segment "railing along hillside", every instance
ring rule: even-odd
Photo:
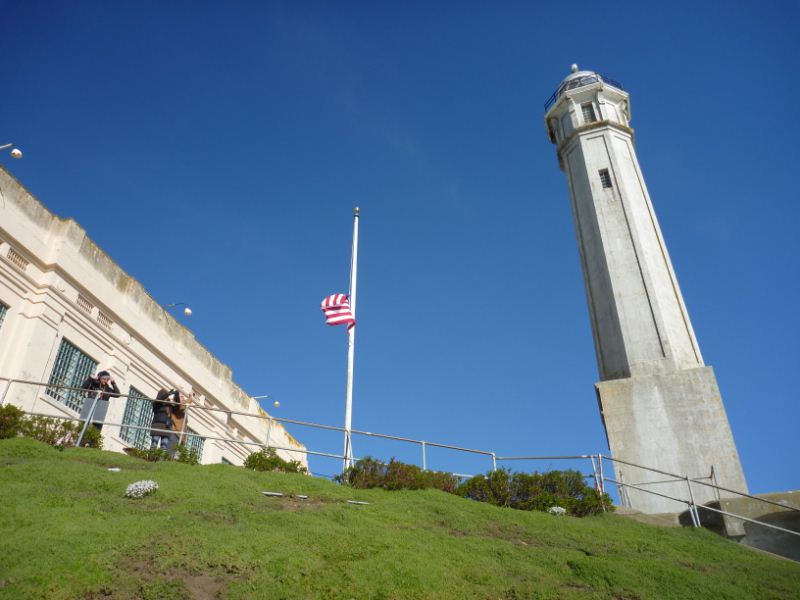
[[[713,467],[709,475],[700,477],[692,477],[626,461],[600,453],[546,456],[502,456],[493,451],[469,448],[448,444],[360,430],[351,429],[351,434],[379,439],[395,441],[418,446],[420,453],[420,464],[423,470],[428,470],[428,448],[440,448],[485,457],[492,471],[497,471],[498,463],[518,461],[584,461],[592,471],[583,476],[593,481],[596,490],[605,494],[607,482],[617,486],[620,502],[626,506],[630,506],[629,489],[635,490],[674,501],[686,506],[693,526],[702,527],[701,511],[707,511],[799,537],[800,532],[703,504],[696,503],[694,491],[698,485],[714,489],[718,501],[724,497],[741,497],[756,501],[771,509],[777,507],[788,512],[800,513],[800,508],[718,485]],[[344,433],[346,428],[341,427],[228,409],[190,404],[186,409],[187,415],[184,421],[184,429],[178,432],[170,430],[94,419],[95,396],[86,419],[26,411],[26,414],[83,423],[78,445],[89,425],[95,423],[123,428],[157,431],[166,435],[176,434],[180,437],[185,434],[189,410],[215,412],[268,420],[267,433],[263,442],[221,436],[203,435],[202,438],[258,448],[267,448],[337,460],[345,462],[346,457],[341,454],[317,451],[304,448],[278,446],[272,443],[271,432],[274,423],[278,423]],[[669,478],[665,480],[630,483],[606,475],[605,461],[639,469]],[[0,394],[0,406],[4,405],[10,389],[14,385],[65,390],[84,394],[90,391],[75,387],[55,385],[51,383],[0,377],[5,383]],[[686,496],[682,497],[664,494],[647,488],[647,485],[686,482]],[[137,400],[156,401],[152,399],[135,396]],[[453,473],[457,477],[471,477],[472,475]],[[119,398],[128,398],[129,394],[120,393]]]

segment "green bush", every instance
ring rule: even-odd
[[[24,421],[24,412],[18,408],[9,404],[0,407],[0,439],[4,439],[16,437],[22,432],[22,428]]]
[[[36,416],[27,416],[20,432],[25,436],[46,443],[52,446],[59,446],[63,447],[74,446],[79,434],[82,423],[63,420],[50,417]]]
[[[103,445],[103,440],[101,432],[99,428],[90,425],[85,432],[81,442],[82,447],[88,447],[98,449],[102,449]]]
[[[0,439],[16,437],[20,435],[61,448],[75,445],[83,425],[83,422],[74,422],[57,418],[34,415],[28,416],[20,409],[12,405],[0,406]],[[101,432],[98,428],[90,426],[84,435],[82,445],[86,447],[101,449],[103,444]]]
[[[380,488],[388,490],[399,490],[404,489],[413,490],[434,488],[452,493],[457,489],[458,479],[450,473],[431,471],[424,471],[418,466],[400,462],[392,458],[388,464],[369,457],[365,457],[359,460],[342,474],[333,479],[340,483],[344,483],[356,488]]]
[[[166,450],[158,448],[152,449],[146,449],[132,448],[125,451],[129,454],[129,455],[149,462],[156,462],[170,460],[172,455]]]
[[[463,497],[478,501],[506,507],[511,506],[512,502],[512,486],[511,484],[512,476],[509,470],[503,469],[487,473],[485,476],[478,475],[467,480],[458,486],[456,493]]]
[[[257,452],[251,453],[244,462],[244,467],[258,471],[278,471],[290,473],[307,473],[307,469],[301,465],[298,461],[286,461],[278,456],[274,448],[269,447]]]
[[[181,463],[192,465],[195,465],[199,464],[200,456],[197,450],[189,447],[184,444],[179,444],[177,447],[177,451],[176,460]]]
[[[553,506],[561,506],[572,516],[583,516],[602,513],[613,509],[610,497],[606,494],[601,494],[586,484],[584,477],[580,472],[572,470],[537,473],[512,473],[504,468],[490,473],[471,478],[460,485],[455,492],[463,497],[500,506],[509,507],[522,510],[533,510],[546,511]]]

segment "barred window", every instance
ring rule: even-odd
[[[8,310],[8,306],[0,302],[0,327],[2,327],[2,325],[5,315],[6,314]]]
[[[112,328],[113,322],[106,314],[99,310],[97,317],[98,322],[105,328],[110,330]]]
[[[583,120],[585,124],[591,123],[597,121],[594,109],[592,103],[586,103],[581,105],[582,112],[583,116]]]
[[[129,389],[127,402],[122,422],[125,425],[147,428],[148,429],[137,429],[129,427],[121,427],[120,432],[121,438],[132,446],[141,449],[149,449],[150,445],[150,427],[152,423],[153,415],[152,403],[146,399],[147,396],[132,386]]]
[[[613,188],[610,174],[607,168],[599,170],[599,174],[603,189],[604,188]]]
[[[83,310],[88,313],[90,313],[93,311],[94,305],[88,300],[83,296],[79,294],[76,301],[77,305]]]
[[[188,428],[187,429],[188,436],[187,437],[186,446],[188,450],[196,452],[200,463],[202,463],[204,443],[205,439],[201,437],[195,432],[192,429]]]
[[[20,269],[25,271],[28,265],[29,265],[29,261],[22,256],[22,255],[12,248],[9,248],[7,255],[9,261]]]
[[[83,383],[97,368],[98,363],[65,338],[62,339],[49,381],[50,386],[57,386],[80,387]],[[62,388],[49,387],[45,390],[47,395],[79,413],[85,401],[84,393],[76,390],[66,390]]]

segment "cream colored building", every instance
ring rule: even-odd
[[[110,425],[114,423],[150,427],[151,404],[136,397],[154,398],[159,389],[177,387],[194,393],[196,400],[187,417],[188,445],[200,451],[203,464],[225,462],[238,465],[259,446],[233,443],[215,438],[227,438],[264,444],[269,436],[270,445],[293,450],[278,450],[282,457],[307,463],[304,448],[282,426],[267,419],[200,409],[206,407],[266,416],[259,404],[232,381],[232,370],[217,359],[183,326],[149,295],[142,285],[121,269],[74,220],[58,218],[0,166],[0,378],[26,380],[79,387],[87,375],[105,369],[113,375],[122,393],[133,397],[112,399],[95,414],[107,423],[102,428],[104,448],[115,452],[131,446],[149,447],[149,431]],[[0,392],[5,392],[5,402],[36,413],[77,418],[85,407],[82,393],[0,380]]]

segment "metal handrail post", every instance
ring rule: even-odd
[[[690,502],[689,507],[690,515],[692,519],[694,527],[701,527],[699,516],[697,510],[693,493],[691,486],[691,481],[687,475],[685,479],[688,489]]]
[[[721,497],[716,476],[714,465],[711,465],[711,472],[710,477],[713,484],[716,497],[717,501],[721,503]]]
[[[423,471],[427,471],[426,447],[426,442],[422,440],[421,444],[422,458],[422,467]]]
[[[496,455],[493,451],[491,454],[492,460],[492,468],[493,472],[496,472],[497,470],[497,460]]]
[[[7,382],[4,387],[2,393],[2,395],[0,395],[0,407],[4,404],[7,394],[11,386],[11,384],[16,380],[12,379],[8,379]]]
[[[600,478],[600,490],[602,494],[605,494],[605,480],[603,468],[603,455],[600,453],[598,453],[598,458]]]
[[[594,482],[594,486],[595,490],[599,491],[600,489],[597,466],[596,466],[594,454],[589,457],[591,462]]]
[[[192,405],[188,404],[184,412],[184,418],[179,436],[179,440],[178,443],[183,445],[188,446],[188,435],[186,435],[186,431],[188,427],[188,421],[189,411]]]
[[[622,470],[619,470],[618,473],[619,480],[621,483],[617,486],[621,504],[626,507],[631,508],[630,499],[627,493],[627,490],[624,483],[624,478]]]
[[[99,391],[94,397],[87,417],[76,444],[77,447],[80,447],[83,438],[94,415],[97,403],[99,401],[101,393]]]

